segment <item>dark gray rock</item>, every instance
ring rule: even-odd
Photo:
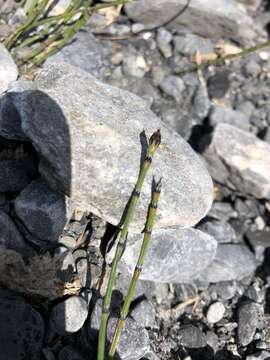
[[[13,99],[17,95],[13,93],[8,93],[0,99],[0,135],[8,139],[25,141],[27,138],[23,132],[21,128],[21,121],[20,116],[16,108],[13,103]]]
[[[215,258],[213,262],[201,275],[200,279],[210,282],[215,282],[235,280],[239,280],[254,273],[256,267],[256,263],[253,254],[249,251],[247,247],[243,245],[223,244],[219,244],[217,250]]]
[[[157,324],[155,319],[156,313],[154,306],[147,300],[143,300],[140,302],[131,310],[130,315],[137,323],[140,327],[153,328],[157,327]]]
[[[233,39],[237,41],[246,41],[255,38],[254,24],[251,18],[248,16],[245,7],[237,6],[234,0],[193,0],[185,10],[185,16],[182,14],[169,24],[172,28],[180,30],[187,27],[192,32],[203,36],[207,38],[211,37],[219,39],[224,37]],[[184,9],[187,4],[185,0],[139,0],[125,5],[125,10],[130,18],[145,25],[146,29],[161,25],[173,17],[182,9]]]
[[[204,153],[211,174],[216,181],[237,190],[242,194],[247,195],[252,195],[257,198],[270,198],[270,164],[268,155],[270,151],[270,145],[260,140],[254,135],[227,124],[218,124],[215,129],[213,135],[210,145]]]
[[[30,305],[26,303],[22,297],[17,295],[16,294],[6,290],[0,290],[0,350],[1,348],[0,356],[0,360],[23,360],[27,359],[32,360],[40,360],[43,343],[44,327],[43,321],[41,315],[34,310]]]
[[[249,119],[247,115],[239,111],[219,106],[214,106],[211,112],[210,111],[209,121],[210,125],[214,127],[218,124],[223,123],[227,123],[227,124],[235,126],[243,130],[244,130],[248,131],[250,126]]]
[[[33,81],[20,80],[14,81],[10,83],[8,87],[7,94],[0,98],[0,135],[8,139],[18,140],[22,141],[26,141],[28,140],[27,136],[23,132],[21,126],[21,119],[19,113],[16,108],[13,102],[14,102],[17,94],[24,91],[31,90],[36,90],[36,85]]]
[[[22,236],[17,229],[15,225],[11,219],[7,214],[2,211],[0,211],[0,246],[2,246],[8,249],[11,249],[16,251],[23,255],[28,256],[33,254],[34,252],[32,248],[26,243]]]
[[[247,303],[239,306],[238,311],[238,321],[237,336],[237,340],[238,344],[240,344],[244,346],[246,346],[251,343],[255,334],[257,328],[259,324],[259,319],[261,315],[261,308],[258,304],[254,303]]]
[[[60,335],[64,336],[72,333],[76,332],[81,329],[88,315],[88,304],[79,296],[72,296],[67,299],[61,302],[54,306],[51,312],[50,317],[50,325],[51,331],[54,331]]]
[[[217,244],[216,240],[212,237],[198,230],[192,229],[178,229],[159,229],[153,231],[145,261],[144,268],[140,277],[143,280],[147,280],[157,282],[172,282],[174,283],[189,282],[199,276],[212,262],[215,256]],[[142,234],[130,235],[122,260],[126,265],[130,273],[132,273],[136,263],[141,244]]]
[[[255,253],[255,256],[258,261],[262,262],[264,259],[264,253],[266,248],[270,247],[270,232],[265,230],[252,232],[254,231],[249,230],[246,234],[245,234],[247,238],[250,245]]]
[[[0,160],[0,192],[18,192],[25,188],[30,182],[34,180],[35,177],[37,177],[38,173],[37,169],[34,163],[31,159],[25,159],[21,159],[15,160],[16,159],[4,160]]]
[[[184,325],[180,327],[178,334],[180,344],[184,347],[191,348],[201,348],[206,346],[207,345],[206,338],[205,334],[197,327],[193,325]]]
[[[41,157],[40,171],[52,188],[69,196],[77,202],[81,203],[92,212],[114,225],[118,224],[135,183],[141,156],[140,133],[147,128],[147,136],[160,127],[162,135],[163,149],[156,154],[153,163],[154,173],[163,176],[164,184],[155,227],[178,226],[191,226],[204,216],[212,203],[212,182],[202,162],[185,141],[176,133],[167,127],[148,109],[143,100],[128,92],[103,84],[86,72],[65,63],[44,68],[37,78],[38,86],[43,92],[25,92],[20,95],[17,105],[22,121],[23,130],[31,140]],[[130,231],[140,232],[145,220],[153,174],[151,170],[143,189]]]
[[[161,82],[160,85],[161,90],[168,95],[174,98],[177,102],[181,102],[182,98],[182,94],[185,88],[184,82],[183,81],[180,77],[172,75],[165,77],[164,78]]]
[[[219,70],[213,75],[209,78],[207,84],[209,97],[214,98],[223,98],[229,90],[230,84],[229,76],[229,72],[225,70]]]
[[[8,51],[3,44],[0,44],[0,70],[1,68],[0,75],[0,94],[1,94],[6,91],[10,82],[15,81],[18,75],[18,70],[16,65],[12,57]]]
[[[67,345],[59,352],[58,356],[58,360],[86,360],[86,358],[80,354],[78,350],[76,349],[71,345]],[[92,356],[88,354],[87,359],[88,360],[94,360],[94,356]]]
[[[215,240],[219,243],[230,243],[234,241],[236,237],[235,231],[234,230],[229,223],[225,223],[218,221],[213,220],[211,221],[207,221],[202,223],[197,226],[197,230],[198,229],[210,235],[215,238]]]
[[[72,215],[73,205],[70,199],[50,189],[47,185],[44,180],[40,178],[40,179],[34,181],[24,189],[16,199],[15,202],[15,210],[17,215],[31,233],[35,236],[42,240],[51,241],[56,241],[60,235]]]

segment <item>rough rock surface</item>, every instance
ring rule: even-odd
[[[37,171],[34,162],[29,159],[8,159],[6,160],[0,160],[0,192],[18,192],[24,189],[37,175]]]
[[[213,237],[198,230],[192,229],[161,229],[153,231],[145,261],[144,267],[140,279],[158,282],[171,282],[175,283],[188,282],[199,276],[211,263],[215,257],[217,242]],[[130,237],[131,246],[128,242],[125,252],[123,256],[123,260],[126,264],[130,272],[132,272],[136,263],[140,248],[142,235],[138,234]]]
[[[253,29],[254,25],[251,18],[247,14],[244,7],[232,0],[192,0],[184,13],[175,19],[170,26],[180,29],[186,26],[194,33],[205,37],[220,38],[224,37],[244,41],[249,40],[254,38],[255,34]],[[170,19],[187,5],[187,0],[139,0],[125,5],[125,10],[130,18],[145,25],[147,29],[163,24]]]
[[[31,234],[42,240],[49,241],[53,241],[57,240],[72,215],[73,208],[71,200],[67,197],[52,190],[48,187],[44,180],[40,178],[34,181],[25,188],[15,200],[15,210],[17,215],[24,224]]]
[[[3,44],[0,44],[0,94],[1,94],[6,91],[10,82],[15,81],[18,75],[18,70],[16,65],[13,59],[6,48],[5,48]]]
[[[201,275],[200,279],[210,282],[215,282],[235,280],[239,280],[245,277],[250,275],[254,272],[256,268],[256,264],[254,256],[248,249],[245,245],[223,244],[219,244],[217,250],[215,258],[213,262]]]
[[[0,356],[0,360],[5,360],[9,359],[16,360],[22,360],[26,359],[33,360],[39,360],[41,357],[41,351],[43,342],[44,324],[41,315],[34,310],[30,305],[25,302],[23,298],[7,290],[0,290],[0,350],[1,348]]]
[[[11,219],[7,214],[2,211],[0,211],[0,226],[1,230],[0,235],[0,246],[17,251],[18,252],[23,255],[29,255],[33,253],[33,251],[31,247],[26,243],[22,236],[17,229],[15,225]]]
[[[259,325],[260,318],[261,308],[258,304],[254,303],[246,303],[241,305],[240,304],[238,311],[238,322],[237,335],[238,343],[245,346],[252,342],[254,336],[257,328]]]
[[[119,222],[120,218],[134,186],[139,169],[141,153],[140,140],[145,151],[145,140],[143,133],[144,128],[148,136],[158,128],[162,130],[162,144],[153,161],[154,172],[150,171],[142,191],[140,201],[135,214],[133,226],[139,232],[144,225],[153,174],[163,175],[163,189],[156,224],[156,228],[177,225],[187,227],[196,223],[208,210],[212,201],[212,181],[201,161],[186,142],[177,134],[168,128],[148,109],[143,100],[128,92],[103,84],[87,73],[69,65],[62,63],[42,70],[37,79],[38,85],[41,91],[35,92],[28,91],[18,95],[16,106],[21,116],[23,129],[41,156],[40,171],[51,187],[69,196],[76,201],[81,202],[97,215],[115,225]]]
[[[209,146],[204,154],[208,164],[209,170],[214,179],[221,184],[225,184],[233,189],[237,190],[244,195],[252,195],[257,198],[270,198],[270,163],[269,159],[270,145],[259,139],[254,135],[227,124],[218,124],[215,129]]]
[[[72,65],[80,68],[90,73],[100,79],[104,66],[104,62],[106,58],[106,46],[101,46],[104,45],[98,42],[93,35],[87,32],[83,32],[81,31],[74,37],[73,41],[47,60],[45,64],[53,64],[57,63],[66,62]]]

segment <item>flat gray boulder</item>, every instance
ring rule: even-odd
[[[227,38],[242,42],[245,42],[255,38],[254,24],[251,18],[248,14],[244,6],[232,0],[192,0],[187,8],[187,0],[136,0],[125,5],[125,10],[127,14],[131,19],[144,25],[147,30],[163,24],[174,17],[182,9],[186,10],[168,25],[175,29],[180,29],[187,28],[196,34],[212,38]]]
[[[177,283],[189,282],[197,278],[212,262],[216,254],[217,242],[212,236],[195,229],[177,229],[159,229],[153,231],[145,261],[142,273],[140,277],[141,280],[147,280],[156,282]],[[122,259],[131,274],[133,272],[139,254],[143,236],[142,234],[137,234],[130,237]]]
[[[128,92],[102,83],[88,73],[65,63],[50,65],[42,70],[36,79],[39,91],[28,91],[18,94],[15,103],[21,118],[23,131],[34,145],[40,157],[40,172],[52,189],[64,193],[100,217],[114,225],[118,224],[134,186],[139,170],[142,150],[146,149],[145,129],[148,138],[159,127],[162,135],[162,143],[153,161],[153,166],[146,180],[132,225],[139,233],[144,225],[150,197],[153,175],[163,176],[163,189],[156,223],[156,227],[180,226],[187,227],[197,223],[206,213],[211,206],[213,187],[211,179],[203,163],[187,143],[175,132],[164,125],[147,106],[144,100]]]
[[[227,124],[221,123],[216,126],[209,146],[203,154],[207,161],[209,170],[213,178],[218,182],[238,191],[244,195],[251,195],[258,199],[265,198],[270,199],[270,162],[269,158],[270,150],[270,145],[252,134]]]

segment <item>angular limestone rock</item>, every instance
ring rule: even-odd
[[[142,152],[146,151],[146,139],[144,129],[148,137],[159,128],[162,135],[162,143],[153,160],[153,165],[143,188],[132,226],[140,233],[143,227],[149,202],[153,175],[163,176],[163,189],[156,223],[156,227],[179,226],[188,227],[196,223],[205,215],[212,203],[212,181],[203,163],[187,143],[174,131],[166,127],[162,121],[154,115],[142,99],[126,91],[102,83],[86,72],[67,64],[62,63],[57,65],[50,65],[41,71],[37,79],[37,83],[40,91],[28,91],[18,94],[15,103],[21,117],[23,130],[35,147],[40,156],[40,171],[51,188],[64,193],[76,201],[81,203],[94,213],[114,225],[118,224],[136,181],[139,170]]]

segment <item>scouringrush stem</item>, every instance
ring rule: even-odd
[[[128,233],[128,228],[133,218],[135,208],[137,204],[140,194],[141,189],[147,173],[151,165],[152,159],[157,149],[160,144],[161,140],[160,130],[158,130],[150,137],[146,155],[140,170],[136,184],[131,197],[120,233],[120,235],[115,254],[112,264],[108,283],[105,296],[103,300],[103,307],[101,319],[99,332],[98,347],[98,355],[97,360],[104,360],[106,339],[106,332],[107,324],[109,316],[109,312],[113,288],[116,280],[117,274],[117,270],[119,262],[123,253]]]

